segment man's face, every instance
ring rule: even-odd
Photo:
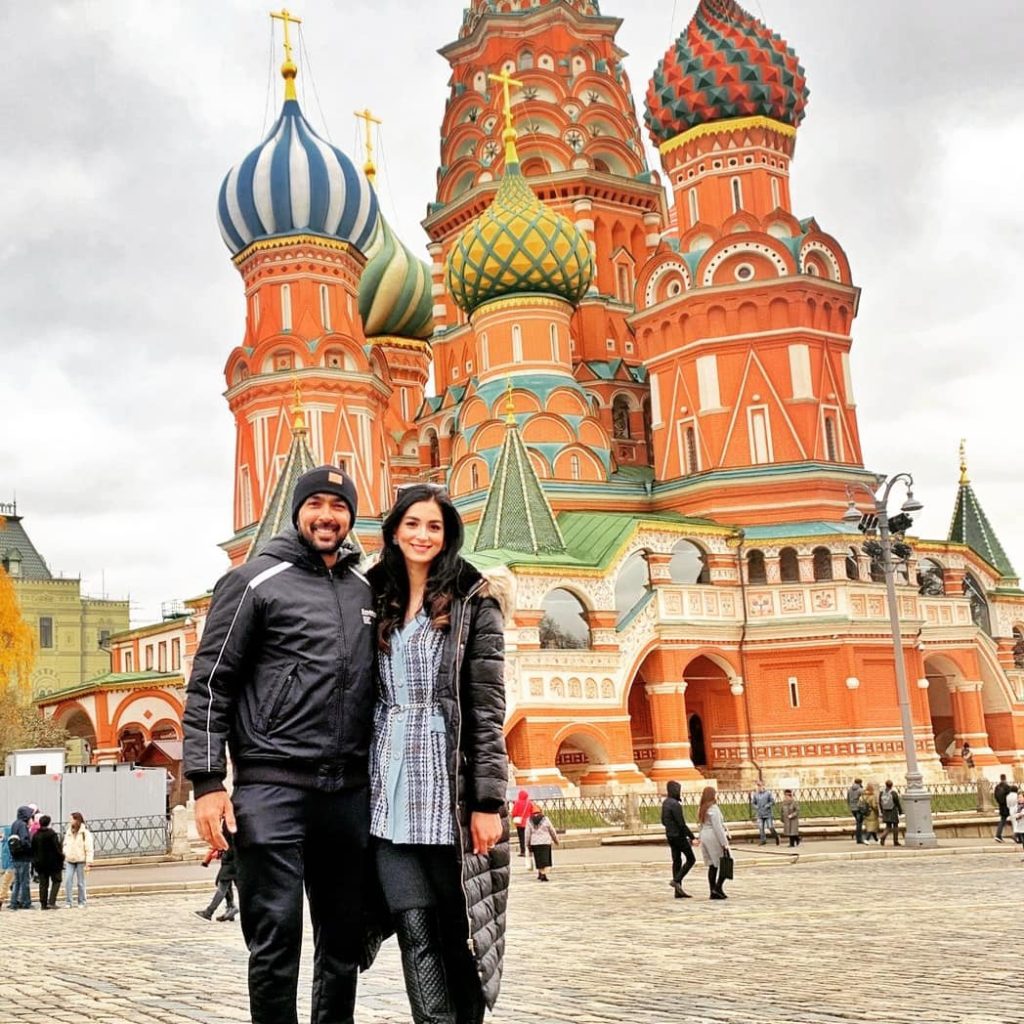
[[[351,527],[351,514],[347,503],[337,495],[325,493],[317,493],[307,498],[299,510],[297,520],[297,530],[313,550],[323,555],[329,555],[334,553],[346,537]]]

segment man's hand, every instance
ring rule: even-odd
[[[500,814],[475,811],[471,814],[470,828],[473,845],[473,853],[478,854],[486,854],[502,839],[503,829]]]
[[[198,798],[195,803],[195,823],[200,837],[216,850],[228,850],[228,845],[223,833],[222,822],[226,825],[229,832],[233,834],[237,831],[233,808],[230,798],[225,791],[215,791]]]

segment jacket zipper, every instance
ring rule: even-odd
[[[338,580],[334,575],[333,568],[327,570],[328,581],[334,595],[339,615],[339,633],[342,651],[338,676],[338,704],[337,721],[334,740],[334,752],[340,763],[341,755],[341,738],[344,727],[345,693],[345,675],[348,662],[348,650],[345,635],[345,627],[342,603],[337,584]]]
[[[461,668],[464,650],[463,633],[467,608],[470,601],[483,585],[483,581],[479,581],[468,593],[460,604],[454,679],[453,678],[458,716],[456,732],[456,747],[457,759],[455,777],[455,819],[459,837],[460,848],[463,852],[463,858],[467,856],[464,837],[464,831],[458,814],[461,748],[462,716],[460,687],[461,683]],[[469,909],[468,895],[465,885],[463,864],[459,874],[467,923],[467,947],[474,960],[476,952],[472,929],[472,921]]]

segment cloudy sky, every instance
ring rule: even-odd
[[[41,0],[0,6],[5,69],[0,112],[0,502],[16,498],[28,532],[55,572],[82,576],[87,593],[131,598],[133,622],[156,618],[162,600],[191,596],[210,586],[227,564],[217,544],[230,536],[234,429],[224,399],[223,365],[244,331],[242,285],[215,228],[215,197],[224,172],[259,141],[281,104],[278,45],[271,52],[269,6],[250,0],[131,0]],[[958,439],[967,436],[972,480],[1013,561],[1024,572],[1022,385],[1024,354],[1018,291],[1024,278],[1024,208],[1019,185],[1024,132],[1024,3],[989,0],[982,16],[960,0],[752,0],[746,5],[794,45],[807,71],[812,96],[799,137],[792,192],[797,216],[812,215],[844,245],[863,295],[854,333],[853,365],[866,463],[878,471],[912,470],[926,508],[917,521],[923,535],[944,538],[956,493]],[[426,243],[419,221],[432,197],[448,68],[435,50],[457,36],[463,0],[292,0],[292,9],[304,18],[300,98],[308,118],[336,144],[352,153],[357,133],[352,112],[369,104],[383,119],[383,211],[410,244]],[[697,0],[602,0],[603,13],[625,18],[620,34],[638,103],[658,58],[691,16]]]

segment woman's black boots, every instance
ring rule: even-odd
[[[436,910],[425,908],[405,911],[395,915],[394,921],[401,952],[402,966],[414,1024],[457,1024],[456,1010],[450,992],[445,968],[441,935]]]

